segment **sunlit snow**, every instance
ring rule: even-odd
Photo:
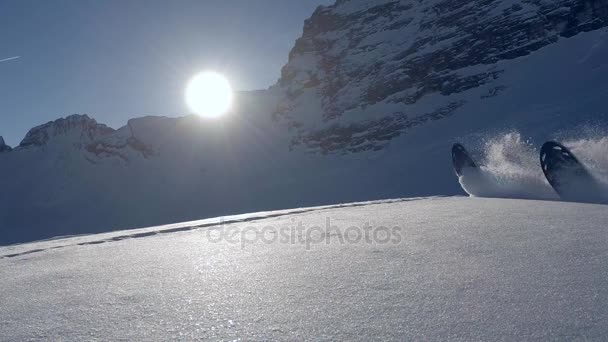
[[[607,335],[608,272],[605,261],[608,239],[605,231],[608,214],[604,206],[556,202],[494,199],[430,198],[329,208],[299,209],[298,213],[264,213],[228,219],[224,226],[203,222],[48,241],[0,248],[0,339],[12,341],[33,339],[56,340],[185,339],[236,340],[384,340],[388,339],[465,340],[595,339]],[[375,232],[381,226],[397,228],[401,239],[387,242],[381,238],[342,240],[344,231],[369,224]],[[279,240],[283,234],[300,225],[305,229],[292,236],[294,243]],[[217,239],[223,231],[235,239]],[[328,234],[324,231],[328,220],[333,228]]]

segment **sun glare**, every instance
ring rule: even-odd
[[[185,96],[186,102],[190,109],[195,113],[204,117],[215,118],[224,114],[231,108],[233,97],[233,92],[229,82],[224,76],[215,72],[204,72],[197,75],[191,79],[187,87]]]

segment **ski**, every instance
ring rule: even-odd
[[[458,177],[463,176],[465,169],[469,169],[473,170],[478,168],[476,164],[473,160],[468,152],[463,145],[459,143],[455,143],[452,148],[452,157],[453,167]]]
[[[542,146],[540,153],[540,161],[543,172],[547,180],[550,184],[563,200],[570,201],[590,203],[605,203],[608,197],[602,190],[603,188],[597,180],[567,147],[557,142],[549,141]]]
[[[558,195],[541,178],[531,177],[515,177],[511,174],[502,174],[493,172],[483,166],[476,163],[463,145],[459,143],[455,143],[452,147],[452,159],[454,171],[458,177],[458,181],[464,191],[468,194],[475,197],[504,198],[518,198],[529,199],[552,200],[559,199]]]

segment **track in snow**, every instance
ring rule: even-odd
[[[59,249],[71,246],[76,246],[96,245],[111,242],[153,236],[159,234],[166,234],[189,231],[198,229],[218,227],[231,224],[251,222],[260,220],[324,210],[372,205],[417,200],[420,198],[403,198],[401,199],[393,199],[340,204],[315,207],[281,210],[246,214],[220,217],[153,227],[119,231],[108,233],[89,235],[58,237],[46,240],[9,246],[0,246],[0,259],[5,258],[11,258],[44,251],[52,249]],[[32,248],[29,246],[41,246],[38,248]]]

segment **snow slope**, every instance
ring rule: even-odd
[[[255,214],[229,219],[233,223],[221,227],[210,221],[48,241],[0,248],[0,340],[163,340],[172,339],[239,340],[549,340],[601,340],[608,336],[608,285],[608,270],[605,262],[608,245],[605,223],[608,219],[606,206],[555,202],[496,199],[455,198],[422,198],[381,203],[364,203],[332,208],[315,208]],[[398,227],[400,239],[384,243],[382,233],[370,241],[343,240],[349,226],[364,227],[368,222],[374,233],[380,226]],[[300,224],[306,229],[293,235],[294,243],[279,241],[286,228]],[[326,227],[327,218],[335,228],[328,235],[312,226]],[[228,231],[236,240],[216,240],[220,233]],[[275,242],[263,242],[261,236]]]
[[[320,8],[306,23],[303,37],[297,43],[281,80],[272,89],[238,94],[234,111],[220,121],[208,121],[192,116],[176,118],[148,117],[131,119],[126,126],[114,130],[85,116],[73,116],[33,128],[18,147],[0,146],[0,245],[66,235],[96,233],[240,213],[399,197],[464,194],[451,167],[450,146],[458,140],[487,165],[488,177],[500,179],[511,185],[491,191],[498,196],[537,198],[538,191],[522,195],[529,185],[551,197],[536,158],[538,148],[545,140],[566,140],[566,145],[589,157],[586,161],[597,173],[606,174],[608,69],[607,1],[535,1],[511,0],[474,2],[437,0],[420,2],[351,0]],[[510,158],[525,145],[526,158]]]

